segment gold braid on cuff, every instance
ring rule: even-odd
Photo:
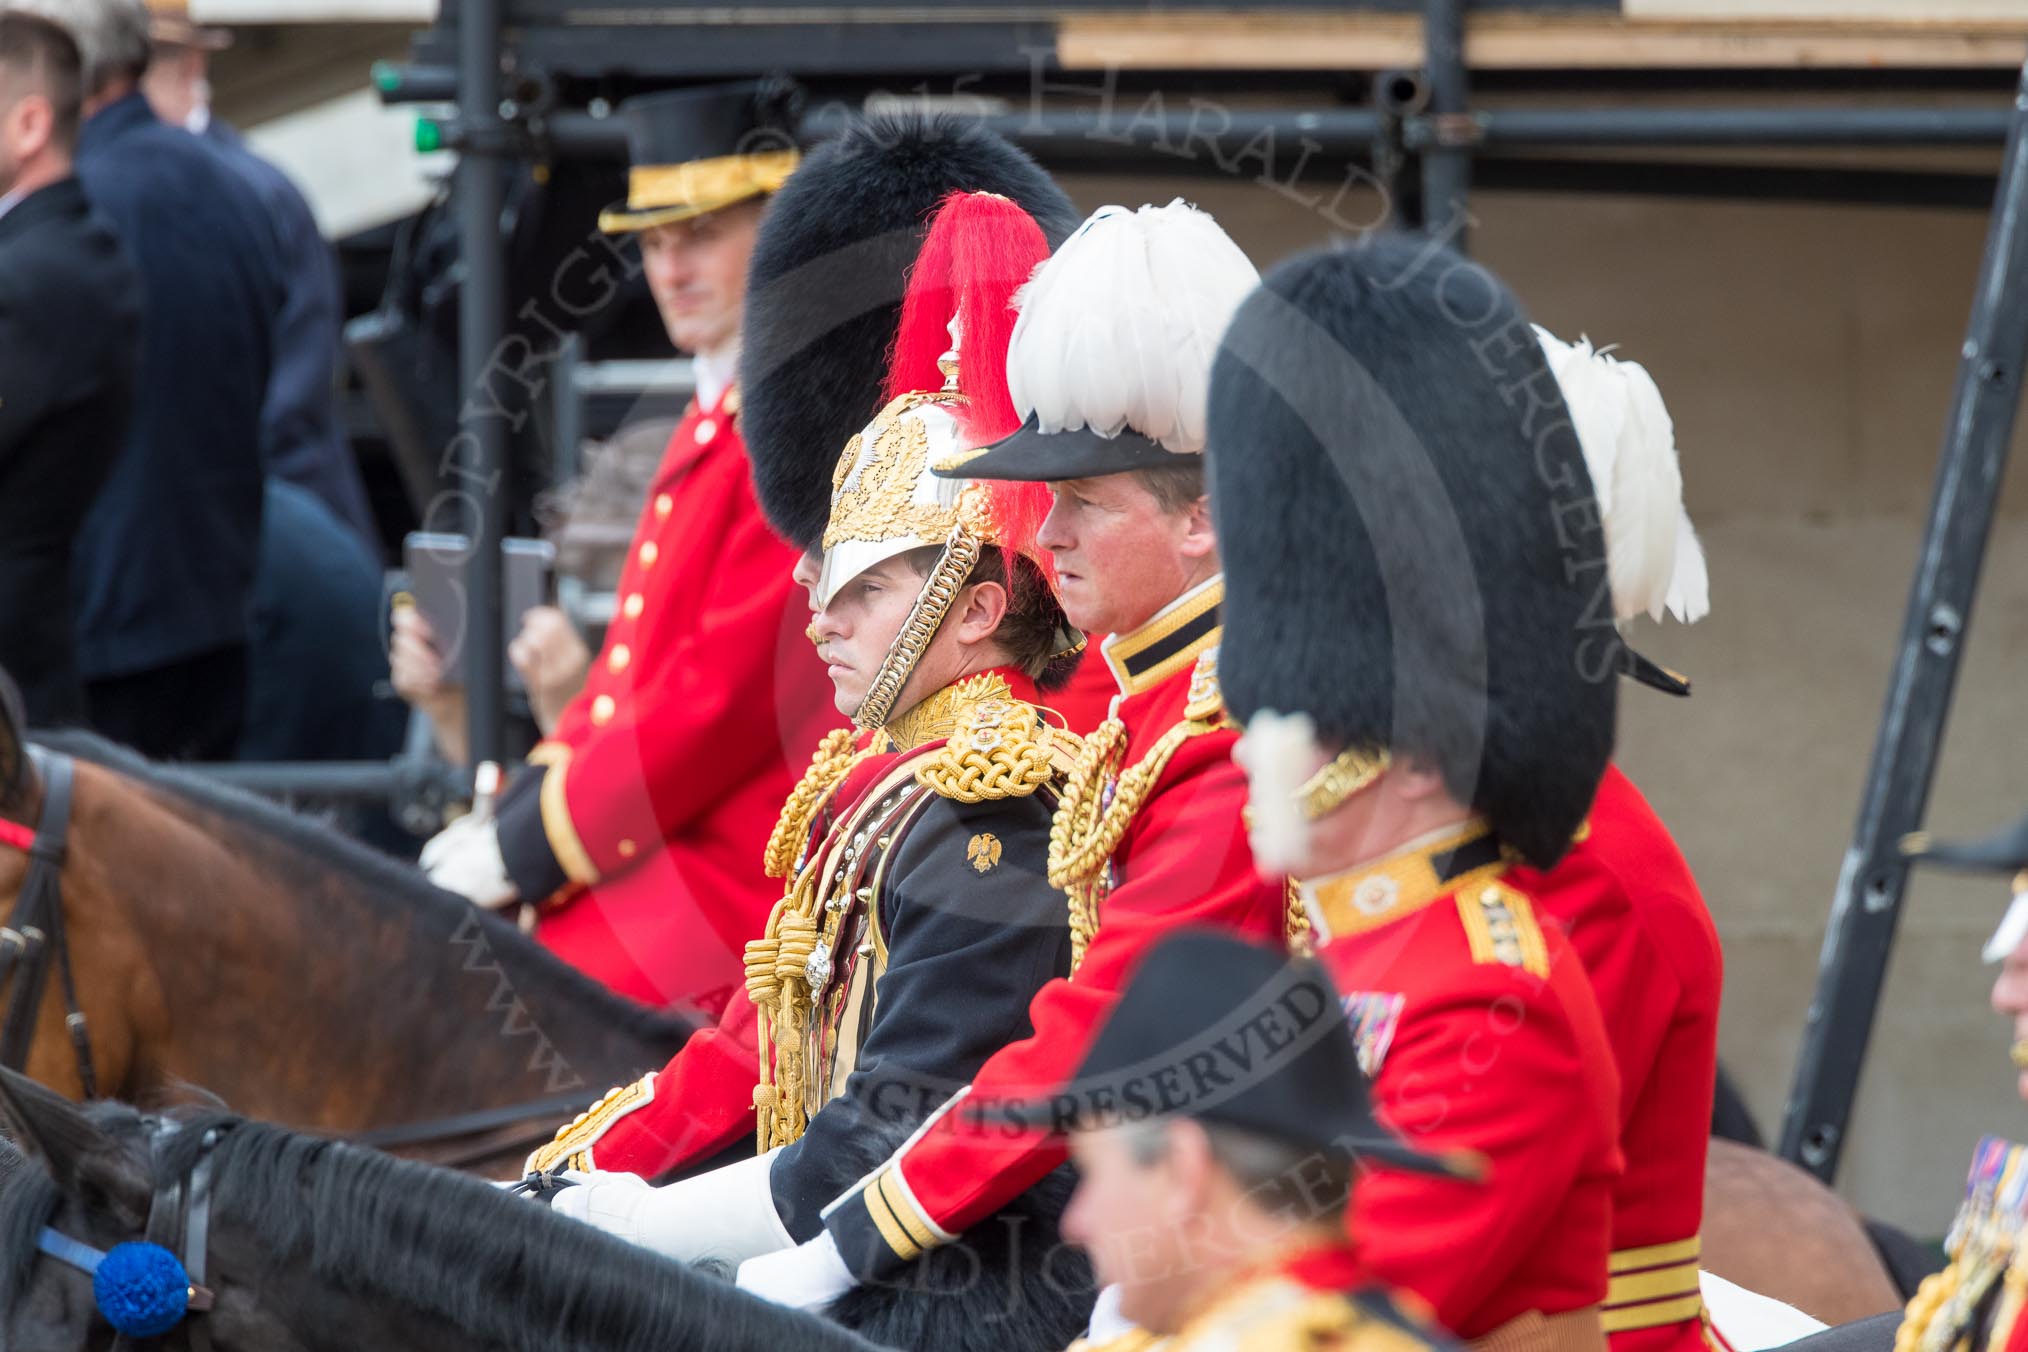
[[[979,558],[982,542],[964,523],[954,527],[938,560],[854,716],[854,723],[865,730],[883,728],[905,683],[927,649]]]

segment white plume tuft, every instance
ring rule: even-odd
[[[1217,344],[1237,308],[1258,282],[1258,273],[1246,256],[1209,215],[1179,200],[1163,207],[1101,207],[1039,268],[1014,299],[1019,313],[1008,356],[1008,384],[1017,412],[1025,419],[1033,413],[1044,433],[1089,428],[1108,437],[1130,427],[1177,453],[1201,453],[1205,443],[1208,382]]]
[[[1623,622],[1643,613],[1658,621],[1666,611],[1685,623],[1701,619],[1709,610],[1709,581],[1704,556],[1682,501],[1682,481],[1672,422],[1655,382],[1643,366],[1595,351],[1586,339],[1568,345],[1537,325],[1534,330],[1561,388],[1593,482],[1603,530],[1616,617]]]
[[[1249,840],[1258,870],[1268,875],[1296,871],[1306,865],[1311,827],[1298,800],[1304,784],[1315,769],[1320,753],[1315,737],[1315,723],[1306,713],[1284,715],[1262,709],[1250,719],[1232,754],[1247,776],[1252,817]]]

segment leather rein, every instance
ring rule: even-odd
[[[73,768],[72,758],[31,746],[27,748],[45,790],[37,824],[31,829],[0,820],[0,843],[26,852],[30,866],[5,927],[0,929],[0,990],[10,990],[4,1020],[0,1022],[0,1066],[22,1071],[31,1050],[51,967],[56,969],[66,1010],[66,1025],[85,1099],[97,1098],[98,1089],[86,1018],[80,1006],[65,925],[60,876],[66,854],[71,811]]]

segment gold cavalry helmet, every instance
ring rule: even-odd
[[[1006,353],[1014,322],[1012,295],[1048,256],[1048,243],[1036,220],[1010,199],[987,191],[953,194],[938,208],[908,284],[889,371],[887,403],[844,448],[833,474],[830,515],[824,531],[816,601],[827,605],[846,584],[887,559],[927,546],[942,551],[853,719],[864,729],[884,726],[907,680],[987,546],[1028,559],[1053,596],[1053,576],[1032,541],[1047,506],[1046,495],[1030,485],[960,483],[934,476],[931,466],[1001,436],[1019,425],[1006,384]],[[1073,651],[1082,640],[1062,621],[1058,651]]]

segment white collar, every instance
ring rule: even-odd
[[[711,353],[698,353],[692,363],[697,402],[701,408],[710,409],[718,405],[725,392],[735,382],[738,366],[739,346],[737,338]]]

